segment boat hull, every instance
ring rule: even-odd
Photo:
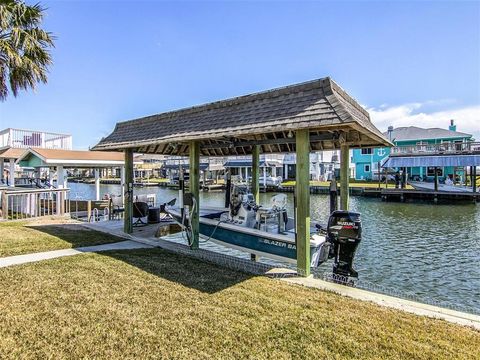
[[[438,191],[441,192],[460,192],[458,193],[467,192],[472,193],[473,191],[471,187],[459,186],[442,184],[438,184]],[[413,181],[409,183],[417,190],[421,190],[434,191],[434,183],[424,182],[413,182]]]
[[[254,229],[246,228],[222,222],[216,219],[200,216],[200,222],[199,233],[216,243],[253,254],[266,257],[277,260],[296,264],[297,250],[294,237],[281,234],[270,233]],[[327,259],[329,247],[325,241],[311,241],[310,251],[311,267],[316,267]],[[181,222],[181,218],[179,212],[173,211],[169,211],[176,220]]]

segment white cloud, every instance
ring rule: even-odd
[[[382,132],[387,130],[388,126],[398,127],[407,126],[415,126],[425,128],[431,128],[435,127],[447,129],[450,123],[450,119],[454,119],[457,126],[457,131],[472,134],[476,140],[480,140],[480,105],[452,109],[432,112],[422,111],[422,108],[427,105],[431,105],[432,101],[425,103],[411,103],[395,106],[385,106],[383,105],[378,108],[367,108],[370,114],[372,121]]]

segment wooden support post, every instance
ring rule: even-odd
[[[61,164],[59,167],[58,165],[56,169],[57,177],[57,188],[59,189],[64,188],[65,179],[64,176],[65,175],[63,166]]]
[[[434,167],[434,191],[438,191],[438,168],[436,167]]]
[[[122,206],[125,206],[125,191],[126,187],[125,182],[125,166],[122,166],[120,170],[120,176],[121,192]]]
[[[296,222],[296,237],[297,259],[297,272],[302,276],[309,276],[310,272],[310,196],[309,173],[310,161],[309,154],[310,150],[309,129],[303,129],[296,132],[296,185],[295,190],[296,194],[296,212],[295,216]]]
[[[98,201],[100,200],[100,169],[96,168],[94,169],[95,181],[95,200]]]
[[[2,207],[1,212],[2,210],[2,218],[4,219],[8,219],[8,198],[8,194],[6,190],[3,190],[1,198]]]
[[[260,152],[260,145],[253,145],[252,152],[252,171],[251,190],[256,204],[259,204],[260,199],[259,198],[260,189],[259,188],[259,174]],[[254,254],[250,254],[252,261],[258,261],[258,257]]]
[[[2,157],[0,160],[0,184],[3,184],[4,182],[4,160]]]
[[[264,192],[266,192],[267,182],[267,174],[266,165],[265,167],[266,163],[264,160],[263,175],[263,186]]]
[[[252,154],[252,183],[251,188],[254,199],[257,204],[259,204],[259,172],[260,150],[260,146],[258,145],[253,145]]]
[[[14,187],[15,185],[15,161],[14,159],[10,159],[9,162],[10,165],[9,170],[9,186]]]
[[[381,165],[380,160],[378,163],[377,161],[377,165],[378,181],[378,188],[380,191],[381,185]]]
[[[226,189],[225,198],[225,208],[229,208],[230,204],[231,188],[231,169],[228,169],[225,175],[226,175],[225,184]]]
[[[477,190],[476,185],[476,166],[472,166],[471,168],[472,182],[472,189],[473,193],[476,193]]]
[[[333,176],[332,181],[331,179],[329,190],[330,210],[330,214],[337,210],[338,206],[338,196],[337,185],[335,176]]]
[[[349,156],[350,158],[349,151],[349,145],[341,145],[341,157],[340,180],[341,184],[340,185],[341,209],[347,211],[349,210]]]
[[[191,221],[192,231],[191,249],[199,249],[199,208],[200,204],[199,197],[199,180],[200,152],[199,141],[190,141],[189,146],[189,161],[190,165],[189,188],[196,202]]]
[[[91,200],[88,200],[87,203],[87,222],[95,222],[93,221],[92,220],[92,204]]]
[[[133,232],[133,223],[132,219],[133,209],[133,171],[134,173],[133,164],[133,152],[131,149],[127,149],[124,151],[125,161],[125,181],[126,187],[125,191],[124,218],[124,232],[128,234]]]

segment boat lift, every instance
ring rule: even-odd
[[[189,156],[190,172],[189,176],[190,191],[196,200],[196,206],[191,216],[192,234],[191,249],[199,249],[199,186],[200,180],[199,169],[201,156],[252,155],[252,192],[257,203],[259,199],[259,153],[296,153],[297,162],[295,196],[296,200],[295,219],[296,253],[297,273],[307,277],[310,273],[310,185],[309,152],[340,149],[341,157],[340,184],[340,209],[348,210],[349,197],[348,193],[350,149],[362,147],[387,147],[392,145],[371,122],[368,112],[331,79],[325,78],[207,104],[118,123],[112,133],[100,141],[92,150],[105,151],[123,151],[125,159],[125,203],[124,232],[132,234],[133,176],[133,153]]]

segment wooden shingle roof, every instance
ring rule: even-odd
[[[0,150],[0,159],[17,159],[23,155],[26,151],[28,149],[21,148],[17,148],[7,147]]]
[[[112,133],[97,144],[92,150],[122,150],[130,148],[136,152],[175,155],[186,155],[188,151],[188,141],[199,139],[202,155],[237,155],[250,154],[253,143],[261,145],[263,152],[289,152],[295,149],[294,131],[298,129],[310,129],[312,150],[318,150],[338,148],[340,143],[345,142],[353,147],[366,146],[390,146],[389,142],[371,122],[367,111],[363,108],[333,81],[329,77],[321,79],[183,109],[118,123]]]

